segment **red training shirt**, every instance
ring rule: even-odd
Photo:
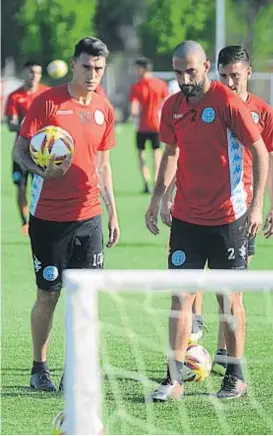
[[[194,104],[188,102],[181,92],[173,95],[163,105],[160,129],[160,138],[163,142],[179,146],[179,156],[176,177],[177,190],[174,205],[173,216],[183,221],[200,225],[222,225],[236,220],[246,212],[252,198],[252,156],[249,148],[253,142],[257,141],[261,136],[245,103],[229,89],[220,83],[212,81],[209,90],[199,102]]]
[[[26,115],[34,99],[39,95],[45,91],[49,89],[49,87],[40,83],[37,88],[34,92],[31,92],[22,87],[19,88],[10,94],[7,101],[5,109],[5,115],[9,117],[14,117],[12,116],[18,117],[19,124]]]
[[[168,86],[164,81],[154,77],[149,77],[147,78],[143,78],[133,85],[130,90],[129,97],[130,102],[137,101],[140,105],[139,123],[138,124],[137,131],[142,132],[159,132],[159,127],[160,113],[164,100],[168,97],[169,93]]]
[[[108,100],[100,97],[97,93],[93,93],[92,100],[89,105],[83,105],[71,98],[66,84],[53,88],[36,98],[29,110],[21,129],[20,135],[30,140],[38,130],[48,125],[58,126],[68,131],[74,140],[75,149],[71,166],[65,175],[57,179],[46,180],[35,174],[32,186],[32,197],[30,209],[30,213],[38,218],[51,221],[75,221],[88,219],[101,213],[98,182],[96,170],[96,157],[97,151],[106,151],[115,145],[114,128],[114,111]]]
[[[254,123],[256,124],[260,132],[268,151],[269,152],[273,152],[273,108],[265,101],[256,95],[248,92],[248,98],[246,102],[247,106],[251,112]]]

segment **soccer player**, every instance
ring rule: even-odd
[[[159,231],[157,223],[161,197],[175,176],[177,190],[174,203],[170,237],[170,246],[168,262],[170,269],[203,269],[207,262],[210,269],[236,269],[241,270],[247,268],[247,234],[255,235],[262,224],[263,200],[268,171],[268,154],[258,129],[248,109],[242,100],[223,84],[208,79],[210,64],[201,45],[194,41],[186,41],[176,47],[173,56],[173,67],[182,92],[170,97],[163,105],[160,127],[160,138],[166,144],[160,167],[155,189],[145,217],[147,228],[156,236]],[[165,378],[151,397],[152,401],[165,401],[171,398],[180,399],[184,393],[182,370],[192,326],[192,306],[196,295],[183,292],[179,296],[173,295],[171,308],[178,316],[169,320],[169,341],[171,349]],[[244,380],[241,360],[243,356],[245,337],[245,314],[241,294],[234,292],[224,297],[218,294],[218,301],[222,314],[225,307],[225,334],[228,352],[230,358],[221,387],[217,394],[218,398],[233,398],[245,395],[248,386]],[[236,331],[228,324],[228,317],[232,314],[236,319]],[[254,173],[253,190],[251,181],[252,168]]]
[[[243,46],[227,46],[220,51],[218,58],[218,68],[220,81],[227,86],[244,101],[251,113],[254,121],[260,132],[269,153],[270,167],[268,178],[268,187],[270,202],[270,209],[265,220],[264,228],[266,237],[272,236],[273,198],[273,111],[271,106],[259,97],[248,91],[248,81],[251,77],[252,71],[249,54]],[[224,336],[224,325],[220,322],[217,352],[214,360],[212,369],[217,374],[224,375],[227,363],[227,357],[226,346]],[[203,322],[203,318],[201,314],[202,308],[202,292],[198,292],[194,304],[194,312],[197,313],[197,325],[193,322],[195,330],[192,334],[193,339],[198,339],[202,336]],[[174,184],[172,183],[162,201],[162,209],[161,213],[163,222],[169,225],[171,221],[170,212],[172,205],[172,201]],[[255,252],[255,235],[248,238],[248,263],[249,265]]]
[[[161,159],[162,153],[160,148],[159,131],[159,121],[162,104],[169,94],[168,87],[165,81],[157,78],[153,77],[152,72],[153,66],[151,60],[144,58],[140,58],[135,61],[135,65],[138,81],[132,85],[129,95],[129,99],[131,103],[131,112],[137,132],[136,133],[136,144],[138,152],[139,163],[144,183],[144,193],[150,193],[152,190],[150,172],[145,159],[145,145],[147,140],[150,141],[153,149],[155,179],[156,179]]]
[[[229,88],[243,100],[250,111],[254,121],[260,132],[269,153],[269,158],[272,166],[273,158],[273,110],[271,106],[263,100],[254,94],[248,91],[248,81],[251,77],[252,71],[249,54],[243,46],[227,46],[221,50],[218,56],[218,68],[220,81]],[[226,358],[226,345],[224,335],[224,327],[221,321],[219,327],[218,347],[215,359],[213,365],[213,371],[217,373],[224,374],[227,365]],[[248,240],[248,263],[249,265],[255,252],[255,236],[250,236]],[[268,178],[268,183],[271,207],[267,219],[269,219],[269,214],[273,214],[273,193],[271,188],[272,184],[272,175]]]
[[[11,132],[16,132],[16,140],[20,130],[21,124],[26,115],[33,100],[40,94],[50,88],[40,83],[42,75],[42,67],[38,62],[28,61],[23,65],[23,77],[24,81],[23,85],[10,94],[7,100],[5,111],[7,118],[8,127]],[[26,191],[28,175],[28,172],[23,170],[16,162],[13,162],[13,167],[12,171],[13,181],[17,188],[17,202],[22,222],[22,233],[28,235],[28,207]]]
[[[112,185],[112,177],[108,151],[115,145],[114,128],[114,113],[109,101],[94,92],[100,83],[105,70],[108,53],[108,47],[97,38],[86,37],[76,44],[71,64],[73,76],[71,82],[55,87],[39,96],[33,103],[22,126],[14,151],[14,157],[18,164],[28,171],[34,174],[29,228],[37,288],[37,298],[32,310],[31,319],[34,358],[30,381],[31,387],[38,390],[51,391],[56,389],[51,377],[46,360],[48,343],[55,307],[59,298],[62,285],[62,271],[67,268],[84,268],[99,269],[103,267],[103,239],[101,221],[101,212],[99,183],[109,217],[109,238],[107,246],[112,248],[118,241],[120,233]],[[72,159],[68,158],[59,166],[55,164],[53,157],[45,172],[32,161],[29,152],[29,141],[38,130],[45,126],[52,124],[61,127],[70,133],[74,140],[75,150]]]

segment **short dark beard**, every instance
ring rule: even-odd
[[[203,79],[198,83],[186,85],[181,85],[179,84],[180,89],[183,94],[187,99],[192,98],[197,98],[201,91],[202,91],[205,79]]]

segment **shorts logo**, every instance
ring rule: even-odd
[[[244,259],[246,259],[247,253],[247,246],[246,248],[247,243],[246,242],[238,249],[239,255],[239,256],[243,258]]]
[[[212,123],[215,119],[216,113],[215,115],[215,111],[212,107],[208,107],[204,109],[202,113],[202,121],[209,124],[210,123]]]
[[[96,124],[101,125],[103,125],[104,121],[104,116],[103,112],[99,111],[101,110],[96,110],[94,113],[94,119],[96,123]]]
[[[43,278],[48,281],[54,281],[58,276],[58,268],[54,266],[48,266],[43,269]]]
[[[33,257],[33,259],[34,269],[36,273],[42,268],[41,263],[36,256],[35,254]]]
[[[186,256],[184,252],[180,250],[175,250],[177,251],[173,252],[171,259],[173,265],[178,266],[179,266],[183,265],[186,259]]]
[[[255,124],[258,124],[259,122],[259,115],[255,112],[251,112],[252,117]]]

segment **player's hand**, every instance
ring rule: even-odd
[[[262,225],[263,220],[262,215],[262,207],[254,206],[255,207],[250,207],[249,211],[248,230],[248,236],[256,236]]]
[[[152,201],[145,215],[145,218],[146,226],[151,233],[155,235],[158,235],[159,233],[159,229],[157,224],[158,222],[159,207],[159,203],[158,202],[154,202]]]
[[[273,235],[273,207],[268,213],[266,216],[263,228],[263,230],[265,238],[268,238]]]
[[[66,156],[63,162],[62,163],[57,165],[55,162],[55,155],[52,155],[51,160],[50,158],[49,164],[43,174],[44,179],[51,179],[63,177],[66,173],[70,167],[72,162],[72,156],[70,155]]]
[[[160,209],[160,216],[163,223],[169,227],[171,227],[172,220],[173,202],[173,201],[167,198],[163,197]]]
[[[120,237],[120,230],[117,217],[116,215],[111,215],[113,216],[109,217],[108,227],[109,233],[109,237],[108,242],[106,246],[109,248],[111,248],[117,244]]]

